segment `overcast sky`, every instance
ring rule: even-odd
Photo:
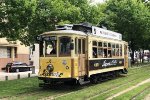
[[[106,0],[91,0],[89,1],[93,4],[101,3],[105,1]]]

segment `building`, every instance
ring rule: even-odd
[[[22,45],[20,41],[12,42],[8,42],[6,38],[0,38],[0,71],[5,67],[7,63],[14,61],[19,61],[24,62],[28,64],[29,64],[29,47],[24,45]]]

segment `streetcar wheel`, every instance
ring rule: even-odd
[[[98,83],[98,76],[91,76],[90,81],[91,83],[96,84]]]

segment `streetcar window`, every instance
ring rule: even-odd
[[[102,42],[98,42],[98,46],[101,47],[102,47]]]
[[[112,48],[115,48],[115,44],[112,44]]]
[[[93,41],[93,46],[97,46],[97,42],[95,41]]]
[[[92,44],[93,42],[92,52],[93,58],[97,58],[98,56],[97,57],[98,52],[97,54],[98,49],[97,51],[98,46],[97,45],[97,41],[93,41]]]
[[[78,39],[78,53],[81,54],[81,39]]]
[[[104,43],[104,47],[107,47],[107,43],[105,41]]]
[[[112,44],[112,56],[116,56],[115,44]]]
[[[104,55],[103,48],[98,48],[98,57],[103,57]]]
[[[107,49],[104,49],[104,58],[107,58]]]
[[[111,43],[108,43],[108,47],[111,47]]]
[[[112,57],[111,50],[108,50],[108,56],[109,58]]]
[[[63,36],[59,38],[59,48],[60,46],[59,52],[60,56],[70,56],[71,54],[70,46],[71,40],[71,38],[66,36]]]
[[[77,44],[77,38],[75,38],[75,54],[77,54],[77,48],[78,50],[77,46],[78,42]]]
[[[102,46],[103,42],[98,42],[98,58],[100,58],[104,56],[103,46],[102,48]]]
[[[108,54],[107,56],[108,58],[112,57],[112,52],[111,43],[108,43]]]
[[[122,56],[122,45],[120,45],[120,56]]]
[[[82,39],[82,53],[85,54],[85,39]]]
[[[112,48],[112,55],[115,56],[115,48]]]
[[[116,56],[119,56],[119,49],[117,47],[116,52]]]
[[[93,47],[93,58],[97,58],[97,48],[95,47]]]
[[[116,44],[116,48],[119,48],[119,44]]]
[[[56,40],[46,39],[45,40],[45,54],[48,55],[56,55],[56,48],[57,44],[56,46]],[[53,37],[54,37],[54,36],[53,35]]]
[[[119,56],[119,44],[116,44],[116,56]]]

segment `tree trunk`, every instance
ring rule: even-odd
[[[143,60],[144,56],[144,50],[143,48],[142,57],[142,63],[144,63],[144,58]]]
[[[134,53],[135,51],[133,43],[131,42],[130,46],[132,54],[131,52],[131,62],[132,60],[131,64],[135,64]]]

